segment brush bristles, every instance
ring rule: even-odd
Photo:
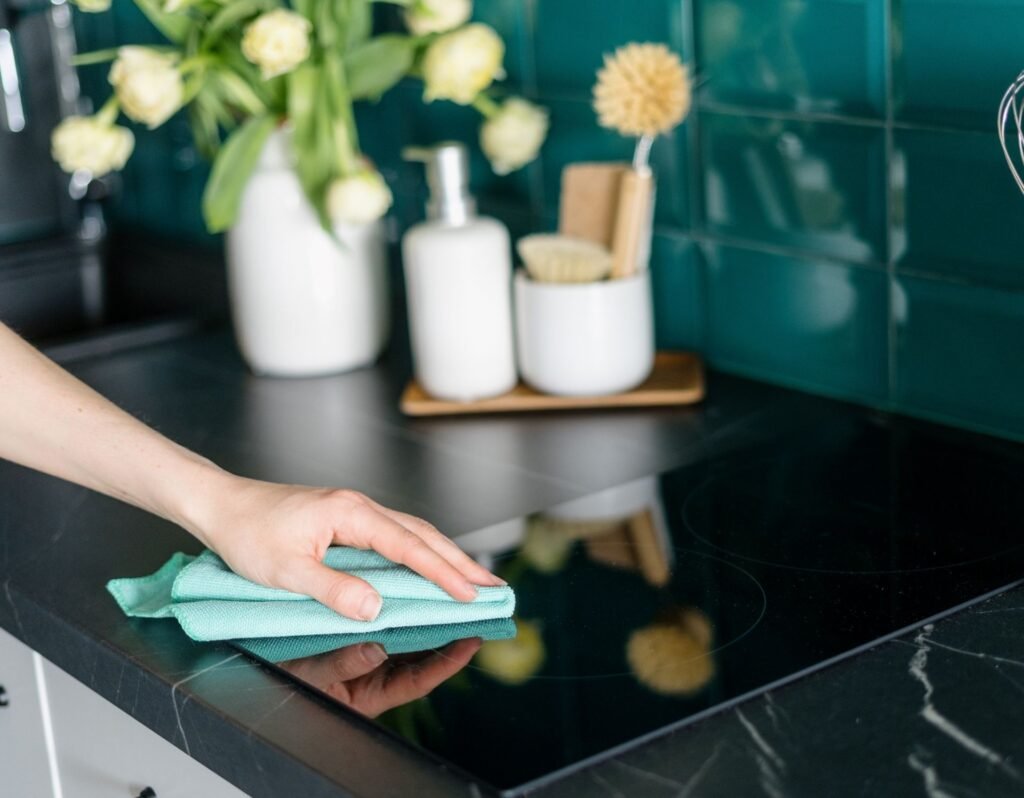
[[[608,276],[612,268],[612,254],[604,247],[594,242],[557,234],[535,234],[519,239],[517,249],[531,277],[537,282],[566,283],[581,283],[598,281]]]
[[[691,106],[691,86],[688,71],[676,54],[661,44],[630,44],[619,49],[611,56],[605,56],[605,65],[598,73],[598,79],[594,89],[594,106],[601,125],[629,137],[655,136],[668,132],[684,119]]]
[[[672,614],[676,617],[666,619],[634,631],[628,638],[626,656],[631,670],[639,681],[653,691],[660,694],[683,696],[695,693],[707,685],[715,675],[715,663],[711,655],[712,630],[710,622],[700,610],[691,607]]]

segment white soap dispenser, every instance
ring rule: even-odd
[[[425,162],[430,196],[427,205],[427,220],[410,228],[403,238],[402,248],[413,359],[416,377],[422,388],[437,399],[469,401],[507,393],[517,382],[511,307],[511,250],[508,229],[497,220],[476,215],[475,203],[468,189],[468,158],[465,146],[457,142],[445,142],[429,148],[410,148],[403,152],[404,159]]]

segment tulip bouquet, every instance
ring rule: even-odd
[[[383,177],[361,153],[352,103],[378,99],[406,76],[422,81],[424,102],[448,101],[476,108],[483,116],[479,143],[498,174],[514,171],[535,158],[548,130],[547,112],[524,99],[495,97],[493,83],[503,77],[504,42],[489,26],[470,22],[472,0],[290,0],[290,7],[281,0],[133,0],[169,42],[163,46],[124,46],[78,57],[78,64],[112,62],[108,77],[114,93],[95,115],[66,117],[52,132],[52,152],[63,170],[99,177],[124,166],[135,144],[131,130],[116,123],[120,114],[151,129],[160,126],[180,109],[187,108],[196,146],[214,161],[203,199],[203,216],[211,232],[230,228],[237,214],[242,192],[269,135],[282,124],[288,124],[295,168],[304,191],[326,229],[337,223],[369,223],[386,213],[393,199]],[[406,33],[372,34],[373,2],[386,2],[402,7]],[[74,0],[82,12],[107,11],[112,0]]]

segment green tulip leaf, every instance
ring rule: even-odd
[[[254,116],[238,128],[228,137],[220,149],[216,158],[203,195],[203,212],[208,229],[212,232],[220,232],[231,226],[236,218],[245,186],[257,163],[265,142],[276,126],[276,120],[272,115]]]
[[[209,47],[218,41],[225,32],[235,27],[244,20],[274,6],[266,0],[235,0],[235,2],[226,5],[213,16],[206,28],[203,39],[204,47]]]
[[[374,38],[347,53],[345,57],[345,68],[348,81],[348,88],[353,99],[377,99],[395,85],[407,74],[413,63],[416,49],[415,41],[412,37],[397,35],[383,35]]]
[[[345,40],[346,48],[350,50],[361,45],[368,40],[372,32],[372,11],[371,4],[365,0],[350,0],[347,13]]]
[[[175,43],[180,44],[184,43],[187,39],[193,24],[192,20],[185,14],[173,14],[164,12],[161,0],[135,0],[137,6],[147,18],[166,38]]]

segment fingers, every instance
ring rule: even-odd
[[[403,526],[418,536],[429,546],[447,561],[472,583],[483,586],[502,586],[507,583],[474,561],[471,557],[459,548],[457,544],[428,522],[415,516],[385,507],[371,500],[367,501],[378,512]]]
[[[397,669],[389,675],[387,690],[389,696],[407,701],[424,696],[466,666],[479,649],[482,643],[481,638],[470,638],[456,641],[443,648],[416,664]]]
[[[329,568],[311,557],[302,560],[301,564],[290,569],[282,587],[297,592],[308,595],[341,615],[357,620],[372,621],[378,616],[382,605],[382,598],[373,587],[363,580],[348,574]]]
[[[347,681],[361,677],[375,670],[387,660],[388,656],[383,646],[379,643],[371,642],[350,646],[322,655],[327,661],[327,669],[334,680]]]
[[[373,549],[394,562],[402,564],[437,584],[454,598],[463,601],[471,601],[477,596],[477,590],[459,570],[430,546],[419,536],[366,503],[352,509],[348,520],[355,539],[351,542]]]
[[[343,682],[359,678],[372,672],[387,660],[387,655],[383,647],[378,643],[369,642],[350,646],[321,655],[284,662],[280,666],[298,678],[326,691],[339,681]]]
[[[421,698],[465,667],[479,649],[482,642],[478,637],[457,641],[415,663],[402,663],[379,679],[375,673],[366,684],[362,685],[357,702],[368,715],[375,716],[386,710]]]

